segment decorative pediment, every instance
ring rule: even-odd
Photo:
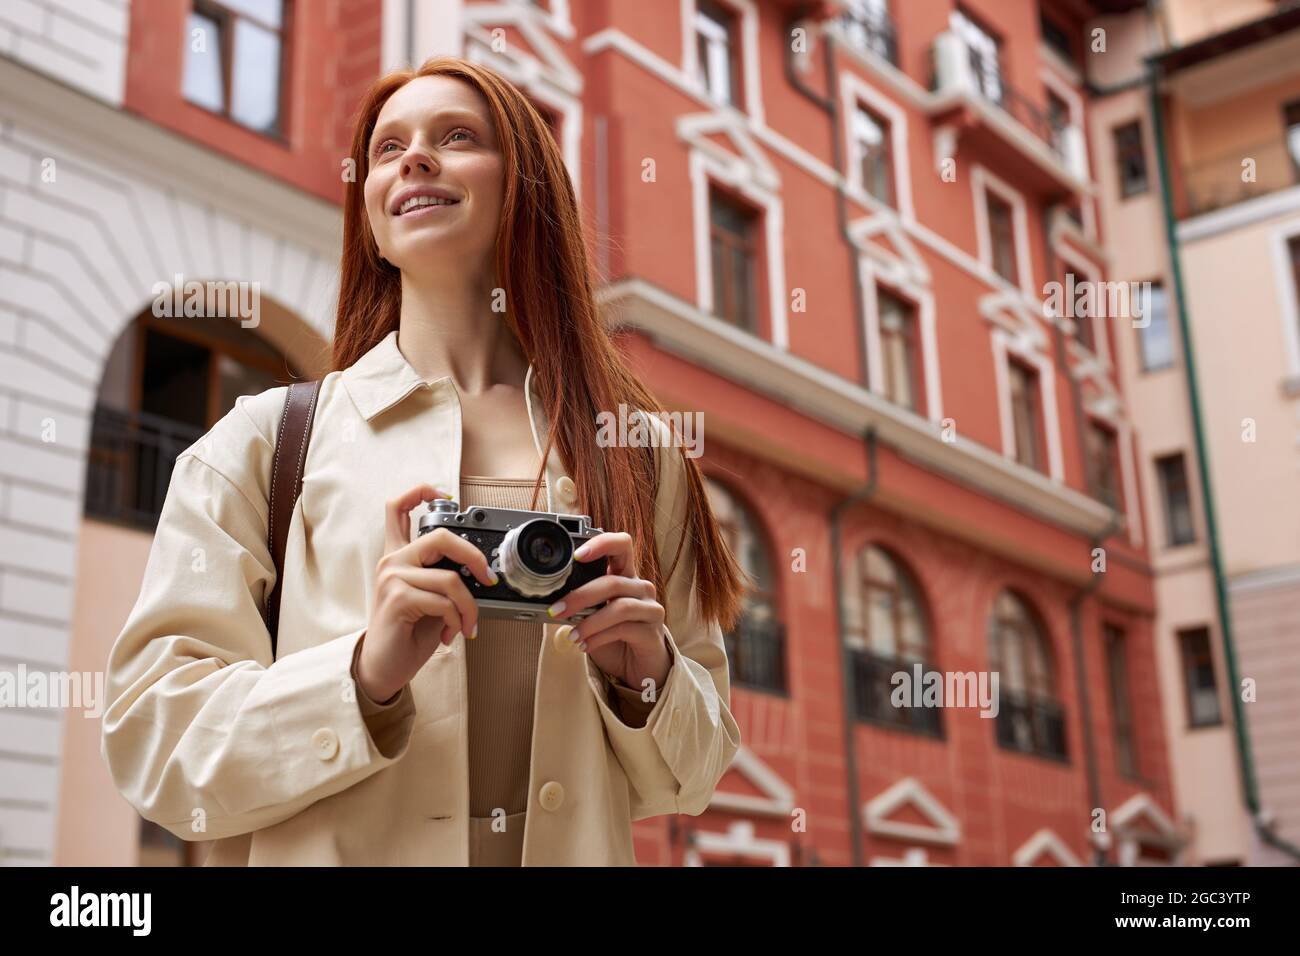
[[[729,769],[720,781],[710,802],[710,808],[745,814],[781,817],[789,817],[795,806],[793,787],[742,743]]]
[[[956,818],[916,778],[906,778],[891,786],[868,802],[863,808],[865,825],[871,833],[881,836],[916,842],[946,845],[955,845],[961,838],[960,825]],[[921,821],[904,819],[909,815]]]
[[[541,79],[574,95],[580,94],[583,86],[582,75],[573,65],[540,19],[528,7],[503,4],[482,5],[466,4],[462,11],[466,39],[474,41],[482,49],[482,54],[489,64],[499,69],[517,84],[529,85]],[[493,29],[510,27],[517,36],[508,36],[504,51],[493,49]]]
[[[981,315],[987,320],[1005,329],[1033,351],[1045,351],[1047,344],[1046,333],[1040,321],[1041,315],[1035,315],[1033,309],[1019,292],[1004,290],[987,293],[979,299],[978,308]]]
[[[1065,843],[1050,829],[1044,828],[1039,830],[1013,853],[1012,860],[1016,866],[1031,866],[1040,865],[1043,858],[1048,856],[1057,866],[1079,866],[1083,865]]]
[[[849,225],[849,233],[857,248],[880,265],[879,271],[882,278],[897,285],[929,284],[931,278],[929,269],[895,216],[883,213],[858,219]]]
[[[780,188],[780,180],[775,168],[749,132],[740,117],[719,112],[704,112],[684,115],[678,118],[676,125],[679,138],[718,161],[725,164],[741,179],[749,179],[765,189],[774,191]]]

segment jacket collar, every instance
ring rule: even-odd
[[[395,328],[349,367],[341,372],[341,381],[365,420],[370,421],[408,396],[418,388],[429,388],[436,391],[449,390],[454,396],[455,388],[450,375],[426,382],[403,355],[397,344],[398,332]],[[544,403],[537,393],[533,365],[530,361],[525,378],[524,389],[534,443],[539,457],[545,445],[548,426]]]

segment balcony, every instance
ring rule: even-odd
[[[162,417],[140,412],[130,413],[100,405],[94,411],[87,475],[85,515],[123,523],[152,532],[156,527],[169,484],[176,457],[204,434],[200,429]]]
[[[1067,759],[1066,735],[1064,712],[1060,705],[1054,700],[1011,692],[1004,689],[999,693],[999,711],[996,721],[997,742],[1003,748],[1059,760]]]
[[[1199,215],[1295,186],[1300,180],[1300,169],[1295,158],[1300,152],[1300,141],[1295,152],[1286,140],[1275,138],[1252,146],[1240,147],[1193,163],[1183,168],[1183,201],[1180,219]],[[1247,167],[1242,164],[1247,160],[1254,160],[1253,176],[1246,182]]]
[[[896,658],[857,648],[848,650],[849,655],[853,713],[857,720],[901,729],[936,738],[943,738],[941,707],[894,706],[890,698],[894,690],[893,676],[900,672],[911,675],[915,661]],[[923,662],[923,671],[928,672],[934,668]]]
[[[1036,101],[1010,85],[996,63],[977,54],[955,32],[947,31],[937,36],[931,51],[931,115],[934,125],[948,128],[954,137],[977,146],[980,152],[992,156],[999,175],[1056,199],[1087,192],[1087,152],[1082,129],[1056,121]]]
[[[735,631],[724,635],[724,642],[733,683],[755,689],[784,693],[786,689],[785,672],[784,629],[779,621],[773,618],[760,618],[746,610]]]
[[[837,18],[837,22],[843,32],[847,42],[862,52],[877,55],[897,68],[898,64],[897,35],[893,22],[886,14],[851,6]]]

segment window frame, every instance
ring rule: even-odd
[[[1187,726],[1187,730],[1197,730],[1225,726],[1221,685],[1218,668],[1213,649],[1212,631],[1208,625],[1195,625],[1176,629],[1175,636],[1178,646],[1180,670]],[[1192,701],[1194,688],[1192,678],[1198,665],[1207,662],[1214,682],[1214,695],[1216,710],[1214,720],[1196,720]],[[1205,642],[1203,653],[1198,649],[1194,657],[1189,657],[1189,644],[1191,640],[1203,638]]]
[[[1112,424],[1093,415],[1085,415],[1085,447],[1087,451],[1086,466],[1089,492],[1092,497],[1118,512],[1126,511],[1126,503],[1123,484],[1121,440],[1119,430]],[[1097,434],[1101,434],[1107,459],[1104,476],[1099,473],[1100,469],[1095,463],[1096,449],[1092,439]],[[1099,493],[1105,490],[1098,480],[1106,476],[1113,490],[1112,498]]]
[[[1169,353],[1168,360],[1162,364],[1154,365],[1149,363],[1149,351],[1147,347],[1147,334],[1152,325],[1154,298],[1150,298],[1146,304],[1148,322],[1143,326],[1135,327],[1138,338],[1138,355],[1140,370],[1143,374],[1160,372],[1173,368],[1177,365],[1176,343],[1174,337],[1174,327],[1170,319],[1170,311],[1171,305],[1169,293],[1161,279],[1148,280],[1153,291],[1158,289],[1165,305],[1162,312],[1164,325],[1169,343]]]
[[[288,110],[291,100],[286,90],[290,72],[291,40],[295,24],[296,5],[294,0],[282,0],[280,27],[274,27],[254,16],[230,7],[222,0],[190,0],[184,19],[184,54],[181,65],[182,74],[179,91],[181,102],[222,119],[250,133],[287,145],[289,122]],[[276,120],[273,128],[261,129],[247,125],[233,116],[232,90],[234,79],[236,23],[245,20],[263,30],[276,34],[279,42],[279,53],[276,80]],[[187,58],[191,55],[188,19],[194,13],[216,23],[221,50],[222,107],[218,110],[190,99],[184,91],[184,72]]]
[[[1006,358],[1007,364],[1008,398],[1011,414],[1013,457],[1016,462],[1039,473],[1047,474],[1048,468],[1045,434],[1046,430],[1041,392],[1043,385],[1040,371],[1034,364],[1015,354],[1009,353]],[[1028,412],[1030,420],[1028,424],[1032,439],[1031,460],[1027,461],[1022,448],[1022,424],[1017,413],[1017,397],[1015,380],[1018,370],[1029,377],[1021,395],[1029,402]]]
[[[1065,706],[1059,697],[1056,656],[1049,631],[1036,606],[1015,587],[1002,587],[995,592],[986,627],[986,643],[991,670],[1003,675],[1009,657],[1006,653],[1008,634],[1033,644],[1032,648],[1022,647],[1019,658],[1024,664],[1027,688],[1008,691],[1014,696],[1023,696],[1028,704],[1059,711],[1061,725],[1062,751],[1058,753],[1048,748],[1045,741],[1034,739],[1030,749],[1004,744],[995,727],[995,737],[1000,750],[1066,763],[1071,762]],[[1017,620],[1003,614],[1004,599],[1015,602],[1021,612]],[[1007,714],[1005,706],[994,721],[1002,722]],[[999,694],[1007,693],[1004,680],[999,681]],[[1033,673],[1036,661],[1041,668],[1038,674]],[[1035,677],[1042,686],[1035,686]]]
[[[1119,188],[1119,198],[1123,201],[1150,192],[1151,184],[1150,165],[1147,158],[1144,125],[1140,117],[1136,117],[1130,120],[1111,126],[1111,140],[1115,158],[1117,179]],[[1130,179],[1125,173],[1125,164],[1126,156],[1130,161],[1136,157],[1141,160],[1142,181],[1140,186],[1133,186]],[[1131,130],[1137,131],[1135,141],[1124,142],[1121,136]]]
[[[1161,502],[1163,520],[1165,525],[1164,546],[1167,550],[1195,545],[1200,541],[1191,479],[1188,469],[1186,451],[1177,450],[1153,456],[1153,464],[1156,474],[1156,483]],[[1176,459],[1182,464],[1179,470],[1183,492],[1186,500],[1187,524],[1190,530],[1190,536],[1183,540],[1175,540],[1175,525],[1171,506],[1170,489],[1166,479],[1167,471],[1161,464]]]
[[[877,280],[875,284],[876,326],[876,347],[881,356],[880,371],[881,377],[879,393],[897,407],[911,412],[923,418],[928,414],[923,338],[919,304],[886,283]],[[888,359],[887,337],[900,336],[907,350],[907,363],[913,402],[910,406],[898,401],[892,387],[894,365]],[[889,333],[885,327],[885,310],[881,305],[887,299],[902,306],[904,329],[899,333]]]
[[[850,125],[857,176],[863,191],[895,211],[899,210],[898,172],[895,167],[893,121],[869,106],[861,98],[855,98],[853,112],[850,118]],[[887,185],[888,197],[879,196],[868,185],[867,162],[872,159],[877,163],[877,175],[882,175],[879,166],[883,165],[883,177]],[[865,125],[864,117],[882,131],[882,141],[879,147],[870,146],[861,132]]]
[[[1130,677],[1129,654],[1130,643],[1125,629],[1109,621],[1103,621],[1102,630],[1112,722],[1112,735],[1118,772],[1127,779],[1139,779],[1139,770],[1136,725],[1133,714],[1133,695]],[[1116,680],[1116,664],[1120,667],[1120,680]]]
[[[764,334],[759,277],[763,247],[763,217],[766,211],[710,178],[707,182],[708,236],[709,261],[712,279],[711,315],[730,326],[762,338]],[[734,321],[724,313],[720,299],[717,247],[720,241],[747,255],[746,283],[749,287],[745,290],[749,313],[741,318],[745,321]],[[719,227],[715,211],[720,206],[729,208],[744,220],[744,235]],[[734,274],[724,266],[722,270],[724,279]],[[726,289],[732,288],[730,282],[720,283]]]

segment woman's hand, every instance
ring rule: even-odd
[[[410,511],[425,501],[446,496],[429,485],[421,485],[387,504],[384,553],[378,563],[369,624],[362,637],[355,677],[363,692],[374,701],[385,702],[399,692],[421,668],[441,643],[449,644],[460,631],[471,637],[477,630],[477,606],[459,572],[428,567],[446,556],[468,567],[483,584],[498,583],[485,555],[468,541],[443,527],[410,541]]]
[[[665,608],[657,601],[654,584],[637,576],[633,560],[633,543],[630,535],[623,532],[606,532],[591,538],[575,555],[575,560],[586,561],[602,556],[608,557],[608,573],[577,588],[550,609],[552,616],[568,616],[604,601],[607,605],[579,623],[569,635],[604,673],[639,691],[646,677],[652,679],[656,698],[665,685],[672,662],[665,630]]]

